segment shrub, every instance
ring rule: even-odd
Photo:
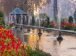
[[[2,17],[0,17],[0,25],[5,26],[4,18]]]
[[[0,10],[0,17],[3,17],[4,15]]]
[[[69,23],[73,23],[73,17],[71,16],[69,16],[69,20],[68,21]]]
[[[44,52],[43,51],[38,49],[34,50],[33,50],[28,46],[26,50],[28,55],[29,56],[52,56],[48,53]]]

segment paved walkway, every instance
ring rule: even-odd
[[[76,37],[72,36],[68,36],[70,35],[66,36],[64,35],[63,37],[64,39],[61,44],[60,46],[56,40],[56,36],[55,38],[52,33],[49,33],[49,36],[48,34],[44,32],[41,39],[40,44],[40,49],[48,53],[52,54],[52,56],[76,56]]]

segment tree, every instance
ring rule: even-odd
[[[3,17],[3,14],[0,10],[0,17]]]
[[[11,10],[12,12],[12,8],[13,10],[16,6],[17,7],[18,4],[18,7],[26,11],[27,11],[32,14],[32,12],[33,14],[35,9],[36,11],[39,7],[39,9],[43,7],[41,6],[43,6],[50,3],[51,0],[2,0],[1,4],[2,3],[3,4],[2,7],[4,7],[4,11],[7,15]]]
[[[45,5],[50,3],[51,0],[28,0],[27,3],[27,8],[28,6],[27,10],[32,13],[34,13],[35,10],[40,9],[43,7],[41,6],[45,6]]]
[[[49,16],[45,13],[41,13],[40,15],[39,13],[39,17],[42,19],[43,19],[41,23],[42,23],[42,26],[49,27],[50,25],[50,20]]]
[[[4,18],[4,14],[0,11],[0,25],[4,26],[5,25],[4,20],[3,16]]]
[[[68,19],[69,23],[73,23],[73,17],[71,16],[69,16],[69,21]]]
[[[48,16],[46,20],[47,20],[47,25],[51,24],[50,23],[50,18]]]
[[[32,18],[31,22],[33,23],[30,24],[35,25],[35,19],[33,15]]]
[[[43,13],[39,14],[39,17],[45,19],[43,18],[47,18],[47,14],[46,13]]]

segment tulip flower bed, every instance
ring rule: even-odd
[[[73,24],[71,23],[66,22],[62,22],[61,25],[63,29],[67,30],[71,30],[73,28]]]
[[[62,28],[66,30],[75,30],[76,28],[76,24],[73,23],[63,22],[62,21],[61,26]]]
[[[30,48],[29,50],[28,45],[23,44],[25,45],[23,45],[21,41],[21,40],[14,36],[13,32],[9,29],[5,29],[1,27],[0,28],[0,56],[51,56],[51,55],[39,50],[33,50]]]
[[[50,23],[50,27],[53,28],[57,26],[56,22],[55,21],[51,21]]]
[[[7,29],[1,28],[0,29],[0,56],[23,56],[23,53],[21,48],[21,44],[22,44],[21,40],[17,38],[13,35],[12,31]]]

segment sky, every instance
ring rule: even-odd
[[[73,0],[58,0],[58,9],[59,13],[58,11],[60,17],[63,18],[68,18],[69,16],[73,16],[75,10],[75,6],[74,8],[75,4],[71,1]],[[42,9],[41,8],[40,13],[44,13],[49,14],[47,15],[51,18],[53,18],[53,0],[51,0],[51,3],[50,4],[45,6],[46,7]]]

